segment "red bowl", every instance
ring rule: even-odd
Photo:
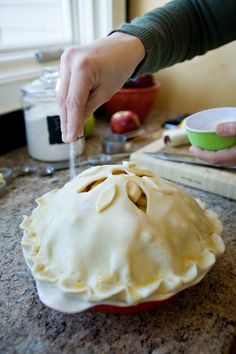
[[[160,87],[160,83],[157,81],[153,86],[142,88],[123,88],[114,94],[110,100],[104,103],[104,107],[109,116],[119,111],[125,110],[129,110],[133,111],[137,113],[142,122],[153,107],[157,93],[157,92]]]
[[[139,313],[141,312],[153,310],[165,305],[169,303],[173,300],[178,297],[180,293],[178,293],[165,300],[159,301],[154,301],[144,302],[134,306],[125,306],[127,307],[108,305],[97,305],[91,308],[91,310],[98,312],[108,313],[119,314],[126,314]]]

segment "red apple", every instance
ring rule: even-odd
[[[130,131],[139,129],[141,126],[140,120],[138,116],[135,112],[131,111],[120,111],[115,113],[114,113],[111,118],[111,122],[110,122],[113,133],[121,134],[126,133]]]
[[[125,88],[140,88],[149,87],[153,86],[155,82],[152,74],[146,74],[142,75],[129,79],[124,85]]]

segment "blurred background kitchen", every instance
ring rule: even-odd
[[[95,39],[105,36],[122,22],[127,21],[167,2],[166,0],[32,0],[0,0],[0,154],[25,145],[25,131],[22,107],[22,96],[20,87],[41,75],[43,68],[50,66],[58,66],[61,53],[65,48],[90,42]],[[236,55],[236,45],[235,41],[218,49],[211,51],[204,55],[160,71],[155,76],[161,83],[161,88],[155,102],[155,108],[177,114],[185,112],[193,112],[211,107],[235,105],[236,79],[235,59]]]

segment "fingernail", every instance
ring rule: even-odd
[[[68,133],[66,139],[67,143],[75,142],[78,138],[78,136],[71,133]],[[79,137],[81,137],[80,135]]]
[[[56,93],[58,93],[60,88],[61,79],[59,77],[57,80],[55,89]]]
[[[66,135],[64,134],[62,134],[62,140],[65,144],[66,142]]]
[[[84,136],[84,127],[81,127],[78,132],[78,133],[77,137],[80,138]]]
[[[78,138],[80,138],[84,137],[84,131],[82,132],[78,135]]]
[[[200,149],[194,146],[191,146],[189,149],[190,152],[192,153],[196,153],[200,151]]]
[[[68,133],[66,137],[66,142],[69,143],[74,141],[75,140],[72,134]]]
[[[228,129],[227,125],[222,124],[218,124],[220,125],[217,125],[216,130],[217,135],[223,135],[228,133]]]

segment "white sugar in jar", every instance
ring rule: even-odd
[[[59,109],[56,98],[55,86],[58,75],[57,68],[49,68],[44,71],[43,76],[29,84],[22,87],[22,95],[24,110],[25,126],[26,130],[27,148],[30,156],[38,160],[47,161],[61,161],[69,159],[70,151],[70,145],[62,142],[60,124]],[[85,139],[80,139],[74,144],[76,156],[83,153],[85,145]]]

